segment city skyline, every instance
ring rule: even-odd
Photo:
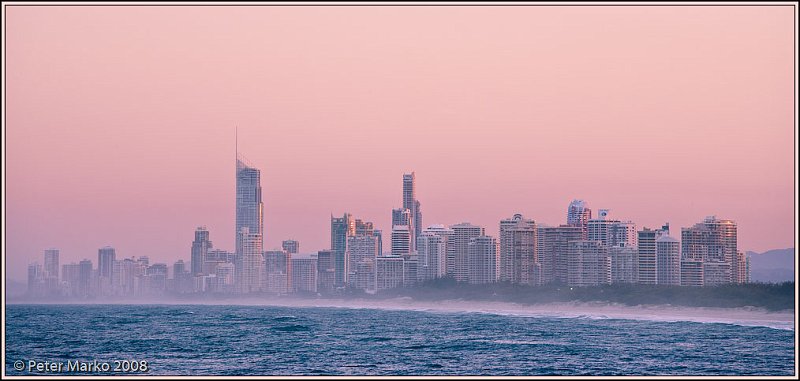
[[[592,210],[610,209],[612,218],[657,230],[665,221],[675,228],[690,227],[708,215],[718,215],[738,222],[740,250],[763,251],[794,246],[793,159],[791,40],[792,13],[773,8],[674,11],[639,9],[512,9],[395,10],[391,17],[384,10],[290,9],[250,10],[271,22],[259,26],[247,12],[229,8],[213,13],[201,9],[152,11],[145,7],[126,11],[8,8],[7,157],[26,159],[6,162],[6,259],[11,280],[49,248],[59,248],[61,264],[96,258],[98,249],[110,244],[119,258],[148,256],[153,263],[190,259],[192,238],[198,225],[207,227],[215,249],[233,250],[235,184],[229,171],[234,126],[238,126],[241,150],[261,172],[264,250],[279,248],[284,240],[297,239],[304,254],[330,248],[330,217],[349,213],[390,235],[392,209],[401,206],[400,174],[416,173],[414,197],[424,205],[424,225],[473,223],[499,240],[498,221],[519,213],[539,224],[566,224],[566,207],[572,199],[584,199]],[[229,35],[186,36],[166,14],[190,29],[213,22],[224,24]],[[546,17],[567,23],[588,22],[600,16],[601,38],[593,39],[587,31],[571,31]],[[373,43],[337,16],[356,18],[362,26],[388,33]],[[275,49],[247,53],[257,39],[281,32],[296,44],[265,39]],[[239,72],[217,71],[215,64],[190,72],[182,64],[216,62],[242,68]],[[153,45],[135,21],[143,18],[166,42]],[[528,36],[555,31],[562,33],[562,46],[544,39],[515,37],[517,33]],[[408,50],[418,53],[406,67],[388,64]],[[647,43],[671,47],[671,54],[695,59],[673,61],[664,51],[647,49]],[[49,75],[42,65],[56,56],[65,64]],[[578,47],[599,59],[584,67]],[[395,28],[411,20],[421,27],[417,32]],[[109,49],[113,38],[124,40],[128,50]],[[733,37],[723,35],[729,22],[738,25]],[[198,50],[209,37],[215,54]],[[438,22],[452,20],[455,32],[445,31]],[[39,114],[34,107],[44,101],[53,109]],[[177,54],[167,49],[179,40],[186,42]],[[634,27],[650,39],[625,34]],[[342,73],[358,78],[360,85],[339,77]],[[371,70],[358,59],[386,67]],[[177,61],[159,66],[162,54]],[[298,25],[313,28],[317,33],[299,31]],[[192,82],[206,77],[205,88]],[[584,47],[593,40],[601,46]]]

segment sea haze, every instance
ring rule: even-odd
[[[420,310],[331,306],[159,305],[8,305],[6,311],[7,375],[31,374],[14,370],[13,361],[82,361],[147,360],[150,374],[173,375],[619,375],[792,375],[794,370],[794,329],[712,322],[648,320],[640,314],[636,320],[600,314],[528,315],[488,308],[464,311],[442,309]]]

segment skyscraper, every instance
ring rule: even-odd
[[[569,250],[569,242],[574,241],[581,240],[584,234],[583,228],[579,226],[562,225],[557,227],[545,226],[537,226],[537,252],[541,268],[541,283],[557,282],[567,284],[567,258]]]
[[[290,254],[298,254],[299,252],[299,242],[295,240],[285,240],[282,242],[282,246],[283,250]]]
[[[292,292],[309,293],[316,293],[318,289],[318,267],[317,269],[318,260],[316,254],[312,254],[309,258],[291,258],[292,282]]]
[[[335,268],[333,250],[323,250],[317,252],[317,291],[323,293],[328,293],[334,290],[335,274]]]
[[[403,174],[403,208],[410,210],[411,223],[409,224],[411,231],[412,250],[416,250],[416,245],[415,241],[417,236],[421,234],[422,221],[421,208],[419,201],[416,199],[415,188],[415,173],[413,172],[409,174]]]
[[[411,212],[409,209],[403,208],[396,208],[392,210],[392,226],[400,225],[407,226],[411,227],[413,222]]]
[[[367,222],[360,219],[355,219],[355,236],[374,236],[374,226],[372,222]]]
[[[498,254],[498,242],[494,237],[482,235],[471,239],[468,245],[468,282],[474,284],[481,284],[497,282],[499,257]]]
[[[744,272],[739,270],[742,265],[746,267],[746,263],[740,263],[740,257],[737,253],[737,225],[733,220],[718,219],[714,216],[705,217],[704,222],[698,223],[691,227],[682,229],[681,250],[681,271],[682,285],[700,285],[699,282],[702,278],[702,285],[714,285],[734,282],[739,283],[747,280],[742,279]]]
[[[421,280],[434,279],[444,277],[447,273],[447,259],[448,253],[452,252],[453,230],[445,227],[444,225],[432,225],[423,231],[417,239],[418,258],[419,262],[418,267],[418,275]]]
[[[412,249],[412,244],[411,240],[412,232],[408,225],[396,225],[392,227],[391,240],[391,255],[401,256],[406,260],[410,257]]]
[[[485,228],[465,222],[450,226],[453,231],[453,244],[452,261],[448,255],[448,271],[452,264],[454,278],[460,282],[467,282],[469,279],[469,246],[471,239],[481,236],[485,236]]]
[[[61,272],[61,278],[64,283],[65,287],[65,292],[68,296],[75,297],[79,296],[78,290],[80,267],[80,265],[76,263],[70,263],[62,265]]]
[[[108,295],[112,294],[113,274],[113,268],[115,260],[115,249],[109,246],[107,246],[98,250],[98,255],[97,284],[98,289],[97,290],[100,295]]]
[[[348,286],[356,289],[367,290],[371,291],[375,289],[375,263],[376,259],[379,255],[378,238],[372,235],[365,235],[358,235],[347,237],[347,247],[348,273],[347,280]]]
[[[524,219],[521,214],[515,214],[512,218],[500,220],[500,255],[499,280],[519,284],[526,284],[533,285],[539,282],[539,274],[540,267],[537,255],[537,234],[535,221],[531,219]]]
[[[45,287],[43,270],[42,265],[37,262],[35,262],[28,265],[28,286],[27,293],[29,297],[40,297],[44,296],[45,292]]]
[[[592,219],[592,212],[587,203],[583,200],[575,199],[568,205],[567,220],[567,225],[581,227],[584,233],[583,239],[587,238],[586,234],[587,224],[590,219]]]
[[[646,227],[637,232],[638,260],[638,283],[643,284],[657,284],[657,259],[656,240],[663,234],[668,233],[668,223],[661,229],[650,229]]]
[[[344,287],[346,280],[347,265],[345,257],[346,253],[347,237],[355,235],[355,222],[350,213],[346,213],[340,218],[336,218],[331,215],[331,250],[333,258],[334,268],[334,287]]]
[[[262,277],[263,290],[269,293],[281,295],[286,294],[290,291],[292,286],[291,259],[291,254],[283,250],[270,250],[263,253],[265,269],[263,279]]]
[[[263,243],[263,210],[262,195],[260,181],[260,170],[250,166],[238,158],[237,152],[236,171],[236,224],[235,229],[237,240],[237,244],[241,241],[237,238],[244,227],[248,228],[248,234],[260,235]],[[238,256],[241,252],[241,248],[237,245],[236,250]]]
[[[264,258],[262,252],[262,234],[250,233],[249,227],[243,226],[237,238],[237,246],[239,250],[236,257],[236,267],[235,272],[238,282],[237,288],[239,293],[250,293],[263,291],[263,281],[265,269]]]
[[[78,284],[77,291],[77,295],[82,298],[86,298],[94,296],[94,281],[96,272],[93,271],[93,265],[90,259],[85,259],[79,262]]]
[[[568,272],[567,283],[571,286],[592,286],[596,285],[607,284],[611,282],[610,259],[608,255],[607,247],[599,241],[594,241],[583,240],[579,241],[571,241],[569,245],[568,262]]]
[[[376,259],[376,291],[380,291],[403,286],[404,280],[404,260],[402,257],[394,256],[382,256],[377,258]]]
[[[600,241],[607,247],[622,245],[637,246],[637,231],[634,223],[630,221],[623,221],[608,219],[608,209],[601,209],[598,218],[588,220],[587,225],[587,240]]]
[[[611,283],[636,283],[638,280],[638,252],[637,247],[625,244],[609,247],[608,249],[611,267]]]
[[[115,259],[115,248],[108,246],[98,249],[98,277],[104,277],[111,278],[113,273],[113,263]]]
[[[46,277],[54,278],[59,279],[59,250],[54,248],[50,249],[46,249],[44,253],[44,266],[43,270]]]
[[[218,266],[225,264],[236,264],[236,257],[235,253],[228,252],[224,250],[216,249],[209,249],[205,254],[201,273],[207,275],[216,274]]]
[[[203,268],[208,251],[212,248],[212,243],[209,239],[209,231],[203,226],[196,228],[194,239],[191,250],[191,276],[197,276],[203,273]]]
[[[680,268],[680,242],[676,239],[672,237],[667,233],[663,233],[660,237],[656,239],[656,255],[657,283],[660,285],[681,285]]]

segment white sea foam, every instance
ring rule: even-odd
[[[458,300],[432,301],[418,301],[406,297],[386,300],[346,300],[324,299],[308,300],[274,299],[254,304],[294,307],[330,307],[363,309],[410,310],[431,313],[477,313],[510,316],[542,318],[601,319],[616,319],[670,322],[720,323],[747,326],[757,326],[788,330],[795,330],[795,317],[793,311],[770,312],[764,309],[751,307],[735,308],[688,307],[662,305],[630,306],[610,303],[590,302],[586,303],[568,302],[526,305],[507,302],[481,302]]]
[[[476,313],[511,316],[543,318],[596,319],[617,319],[668,322],[686,322],[731,324],[743,326],[755,326],[794,331],[796,318],[793,310],[787,310],[774,312],[761,308],[751,307],[729,308],[705,307],[689,307],[665,305],[646,305],[632,306],[603,302],[562,302],[527,305],[509,302],[493,302],[461,300],[422,301],[406,297],[380,300],[368,299],[325,299],[277,298],[265,299],[253,297],[245,299],[239,298],[226,300],[184,301],[165,302],[153,300],[152,304],[179,304],[236,305],[337,308],[399,310],[410,310],[431,313]],[[112,304],[131,304],[129,302],[120,301]]]

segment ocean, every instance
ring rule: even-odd
[[[562,317],[537,317],[475,312],[446,312],[360,308],[215,305],[44,305],[12,304],[6,306],[6,375],[141,375],[542,375],[794,375],[794,329],[707,322],[634,320],[588,316]],[[14,367],[23,364],[22,372]]]

